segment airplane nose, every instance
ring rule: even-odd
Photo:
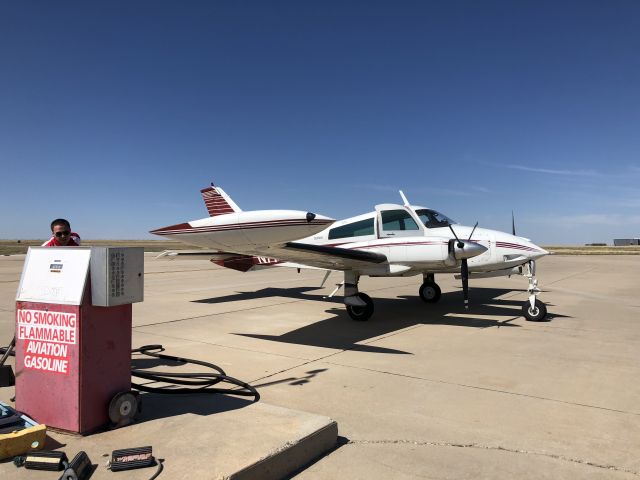
[[[537,250],[532,256],[535,258],[540,258],[546,255],[550,255],[548,254],[551,253],[542,248],[536,245],[533,245],[536,250]]]
[[[455,258],[459,260],[466,259],[478,256],[482,254],[487,251],[487,247],[475,242],[465,241],[460,241],[460,242],[453,240],[455,249],[454,252]],[[459,246],[459,243],[463,245],[461,249]]]

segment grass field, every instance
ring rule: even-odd
[[[132,246],[143,247],[146,252],[160,252],[166,250],[196,250],[199,248],[172,241],[154,240],[95,240],[83,241],[82,246]],[[544,246],[542,247],[556,255],[640,255],[640,246],[626,246],[622,247],[604,246]],[[39,246],[46,240],[0,240],[0,255],[25,254],[29,246]]]

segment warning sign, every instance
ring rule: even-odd
[[[77,343],[76,337],[77,333],[77,313],[43,311],[22,309],[17,311],[17,338],[25,341],[24,367],[32,369],[59,373],[68,374],[70,357],[69,346]]]

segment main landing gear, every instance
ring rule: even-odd
[[[441,290],[437,283],[435,283],[434,276],[433,274],[428,274],[423,276],[423,283],[419,289],[419,295],[422,300],[427,303],[437,303],[441,296]]]
[[[544,320],[547,314],[546,304],[537,299],[537,295],[542,291],[537,286],[537,280],[535,274],[536,265],[535,260],[531,260],[526,264],[527,273],[523,273],[523,276],[527,277],[529,283],[527,291],[529,295],[529,299],[523,303],[522,309],[523,315],[528,321],[534,321],[538,322]]]
[[[344,287],[344,302],[347,312],[352,319],[358,321],[366,321],[373,315],[374,307],[373,300],[367,295],[358,291],[358,287],[359,275],[352,271],[344,271],[344,281],[338,284],[331,294],[325,297],[325,299],[333,297],[341,287]]]
[[[344,271],[345,278],[327,298],[333,297],[340,288],[344,286],[344,302],[347,312],[352,319],[358,321],[365,321],[370,319],[374,311],[373,300],[366,294],[358,291],[359,275],[352,271]],[[526,320],[538,322],[544,321],[547,315],[547,309],[545,304],[536,298],[541,291],[537,286],[537,280],[535,274],[535,261],[531,260],[526,265],[526,273],[522,273],[528,280],[529,284],[527,290],[529,297],[522,305],[522,313]],[[419,296],[425,303],[437,303],[441,297],[441,289],[435,281],[434,274],[424,274],[422,284],[419,289]]]
[[[374,307],[372,299],[367,295],[358,291],[358,287],[359,275],[352,271],[345,271],[344,290],[344,302],[346,306],[347,312],[352,319],[358,321],[366,321],[373,315]]]

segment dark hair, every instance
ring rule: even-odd
[[[53,231],[54,226],[59,225],[66,226],[69,230],[71,229],[69,221],[65,219],[59,218],[54,220],[51,223],[51,231]]]

